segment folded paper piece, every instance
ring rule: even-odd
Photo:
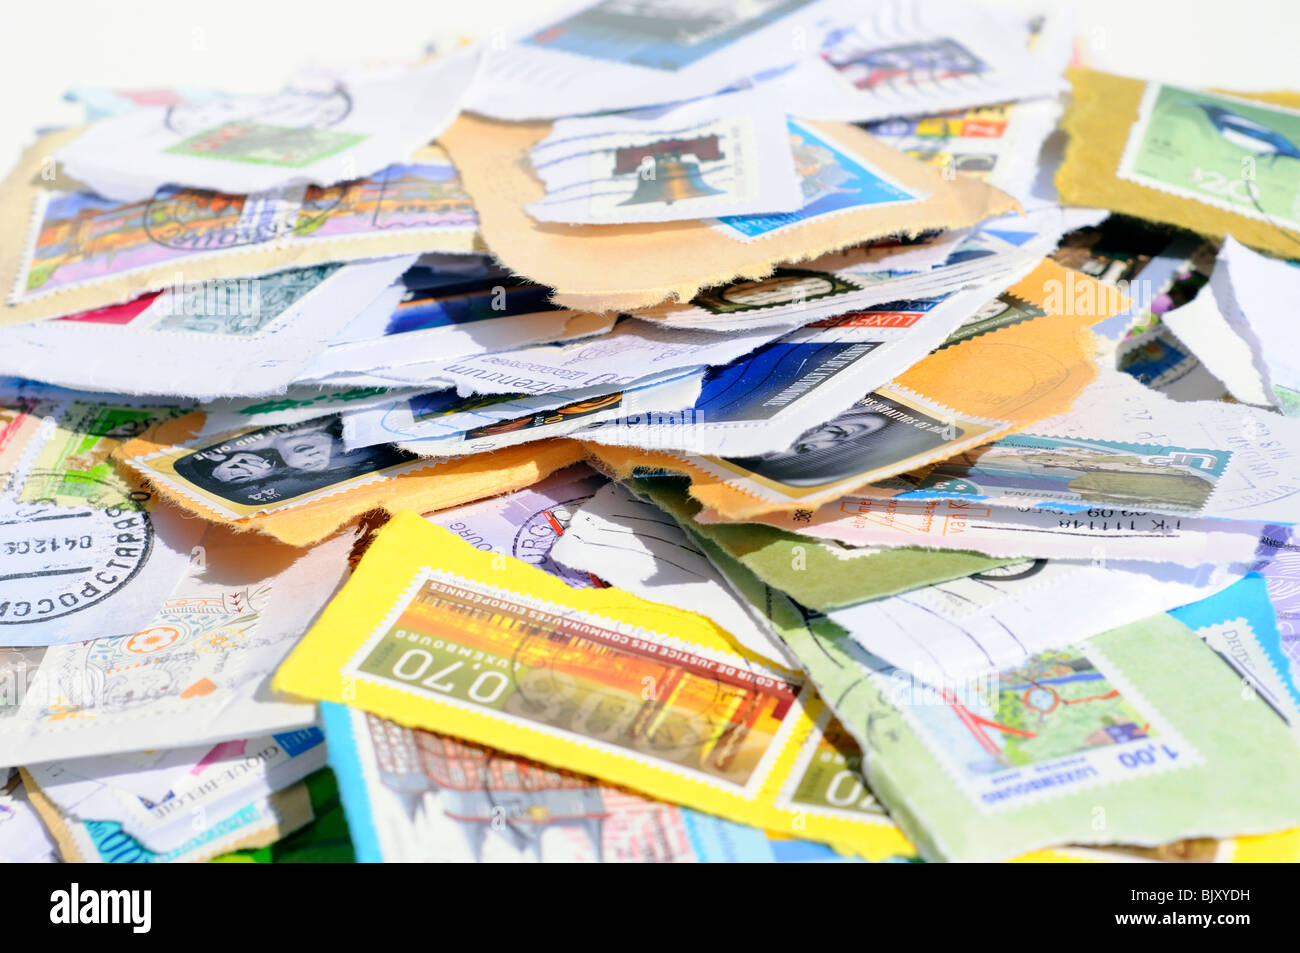
[[[511,398],[503,396],[459,398],[455,391],[447,390],[405,399],[392,406],[344,416],[343,437],[348,449],[396,441],[397,447],[420,456],[442,457],[461,456],[574,433],[597,422],[616,419],[625,413],[656,414],[689,408],[699,397],[703,374],[696,371],[610,392],[605,384],[574,391]]]
[[[169,423],[122,447],[118,458],[149,481],[163,497],[208,519],[263,533],[294,546],[306,546],[330,535],[339,528],[373,509],[432,511],[532,484],[547,474],[583,458],[580,445],[565,441],[545,441],[445,462],[427,462],[387,445],[348,452],[343,449],[340,419],[335,415],[294,424],[257,427],[220,437],[197,440],[193,435],[203,426],[202,414],[192,414]]]
[[[811,538],[835,540],[851,546],[909,546],[942,550],[966,550],[1001,557],[1155,561],[1187,566],[1251,562],[1263,524],[1175,517],[1133,510],[1095,509],[1080,510],[1001,506],[959,499],[921,500],[847,496],[812,510],[773,513],[753,518],[758,522]],[[701,523],[723,522],[714,512],[706,511],[696,518]]]
[[[674,519],[652,504],[638,499],[625,487],[614,482],[602,488],[578,510],[549,553],[553,561],[572,570],[598,575],[603,581],[652,602],[673,606],[711,619],[741,646],[773,663],[788,668],[795,662],[756,611],[732,595],[704,553],[689,541]]]
[[[913,548],[848,547],[833,542],[812,540],[755,522],[741,525],[701,524],[693,521],[701,506],[687,494],[683,480],[635,479],[634,488],[694,533],[712,543],[767,585],[788,594],[803,606],[823,612],[980,573],[991,572],[1014,561],[963,552],[939,552]]]
[[[1084,643],[1088,637],[1213,595],[1243,575],[1232,567],[1207,567],[1194,571],[1163,563],[1106,561],[1101,558],[1087,562],[1032,560],[867,603],[832,611],[829,617],[873,655],[931,685],[948,685],[985,676],[1019,665],[1038,652]],[[1084,613],[1062,613],[1060,608],[1078,592],[1104,592],[1107,597]]]
[[[182,748],[99,756],[31,765],[26,769],[48,799],[55,804],[63,815],[83,821],[117,823],[123,832],[149,850],[164,853],[181,848],[194,837],[194,817],[224,818],[248,803],[284,789],[325,765],[324,736],[317,727],[277,735]]]
[[[306,786],[301,782],[275,794],[246,802],[224,817],[198,816],[199,824],[187,841],[172,849],[162,852],[152,851],[123,831],[119,823],[106,820],[81,820],[65,814],[41,789],[26,769],[20,769],[32,804],[55,840],[64,861],[79,863],[191,863],[202,862],[231,851],[267,846],[302,827],[312,819],[312,806]]]
[[[616,316],[578,313],[558,309],[549,300],[550,289],[514,278],[487,255],[422,255],[417,266],[406,271],[395,285],[349,321],[298,378],[303,381],[326,381],[344,374],[359,374],[412,365],[435,364],[461,357],[606,333],[613,325]]]
[[[5,832],[4,842],[0,846],[0,863],[58,863],[60,859],[57,846],[30,800],[17,769],[4,769],[0,774],[0,780],[8,779],[0,788],[0,817],[3,821]]]
[[[1163,615],[1091,638],[1084,645],[1048,652],[987,680],[934,689],[886,666],[845,637],[809,626],[785,636],[825,696],[839,700],[836,710],[847,730],[865,746],[864,765],[873,790],[928,860],[997,860],[1056,843],[1119,843],[1154,845],[1181,838],[1260,833],[1296,827],[1300,812],[1290,794],[1292,778],[1300,782],[1300,754],[1285,723],[1253,693],[1242,693],[1240,678],[1181,623]]]
[[[587,572],[575,572],[556,563],[549,554],[556,540],[565,532],[578,508],[589,500],[609,480],[583,463],[557,471],[528,487],[478,501],[424,514],[425,519],[452,532],[482,552],[507,555],[550,573],[576,589],[606,585],[599,577]]]
[[[1300,296],[1300,268],[1253,252],[1228,235],[1220,250],[1209,285],[1219,310],[1234,332],[1247,342],[1251,353],[1253,370],[1262,377],[1269,399],[1260,402],[1276,404],[1287,416],[1300,416],[1300,363],[1294,356],[1293,325],[1289,318],[1293,302]]]
[[[1070,56],[1069,35],[1055,23],[1045,36],[1031,34],[1029,21],[1007,12],[940,0],[886,0],[863,6],[831,7],[815,27],[820,45],[788,71],[773,71],[770,79],[758,83],[758,91],[793,114],[815,119],[857,122],[897,116],[918,115],[1052,95],[1064,90],[1061,74]]]
[[[635,413],[588,426],[574,435],[579,439],[613,445],[732,457],[748,457],[779,453],[794,445],[807,430],[809,421],[836,419],[865,394],[884,385],[948,339],[1004,285],[1000,282],[933,298],[891,302],[821,320],[786,335],[725,366],[710,368],[695,404],[679,413]]]
[[[537,221],[579,224],[618,224],[703,219],[721,216],[796,212],[804,203],[784,114],[755,92],[740,92],[676,106],[586,118],[558,119],[549,135],[531,149],[531,165],[546,186],[546,196],[528,205],[526,211]],[[904,201],[916,200],[904,191]]]
[[[484,241],[504,265],[516,273],[555,289],[554,301],[567,308],[598,312],[649,307],[671,298],[688,302],[702,289],[741,278],[764,279],[777,264],[795,263],[864,241],[894,235],[914,236],[932,230],[963,228],[1019,208],[1014,200],[1000,191],[967,179],[949,179],[850,126],[799,123],[817,146],[816,160],[831,191],[847,188],[853,191],[782,220],[755,222],[765,233],[761,241],[736,241],[713,224],[698,222],[560,228],[534,222],[523,208],[544,195],[543,185],[526,170],[529,150],[551,130],[547,124],[501,124],[463,114],[442,138],[477,209]],[[899,205],[895,191],[881,192],[885,180],[924,200]]]
[[[703,374],[697,371],[678,377],[581,399],[562,402],[553,407],[531,410],[526,406],[509,407],[507,401],[479,411],[481,418],[497,417],[492,421],[469,428],[458,435],[397,442],[396,447],[411,453],[443,459],[485,452],[541,440],[555,439],[576,434],[589,425],[618,418],[625,413],[644,414],[652,416],[680,411],[693,405],[700,392]],[[521,398],[517,404],[526,404],[533,400],[547,402],[545,398]]]
[[[807,35],[834,0],[761,0],[755,3],[715,3],[694,11],[660,0],[629,5],[613,0],[578,0],[545,20],[495,36],[483,51],[483,70],[467,96],[466,109],[501,120],[528,120],[592,114],[689,100],[713,94],[750,75],[758,65],[775,66],[793,61],[801,54],[791,39]]]
[[[1232,94],[1185,88],[1075,68],[1067,71],[1075,91],[1063,122],[1069,138],[1064,162],[1055,180],[1064,203],[1099,207],[1220,237],[1229,234],[1248,245],[1287,257],[1300,253],[1300,219],[1297,215],[1297,166],[1300,162],[1300,92]]]
[[[44,135],[24,155],[0,190],[0,287],[12,290],[8,306],[0,309],[0,324],[15,324],[109,307],[176,284],[178,270],[186,283],[261,276],[291,268],[434,251],[466,253],[473,250],[477,221],[474,210],[445,154],[437,145],[421,148],[408,163],[389,166],[374,176],[324,188],[309,187],[246,195],[218,194],[167,187],[146,202],[116,203],[80,189],[80,185],[64,177],[43,175],[49,155],[76,132],[57,132]]]
[[[894,301],[936,297],[985,283],[1013,284],[1035,267],[1054,239],[1054,232],[1039,234],[1034,227],[1041,215],[1020,223],[1033,236],[1016,245],[986,229],[947,232],[903,244],[891,239],[858,245],[791,266],[778,265],[768,277],[756,281],[739,280],[705,289],[688,303],[671,302],[634,312],[638,318],[684,328],[723,331],[746,331],[769,325],[793,327]],[[944,253],[931,260],[937,249]]]
[[[865,653],[825,616],[797,605],[781,591],[768,587],[743,565],[698,533],[698,523],[681,523],[737,591],[753,605],[762,608],[785,643],[794,650],[816,684],[837,699],[836,708],[861,716],[862,700],[850,696],[870,685],[864,679],[881,670],[881,663]],[[1293,861],[1300,846],[1300,829],[1219,840],[1202,837],[1194,822],[1184,827],[1193,833],[1157,847],[1113,846],[1101,849],[1076,846],[1060,846],[1032,850],[1013,859],[1024,862],[1091,862],[1186,859],[1229,861]],[[896,706],[905,704],[962,708],[973,698],[987,700],[1002,684],[993,679],[960,686],[961,693],[940,691],[894,672],[886,701]],[[960,746],[964,731],[986,731],[993,746],[1001,736],[1007,757],[1000,762],[1008,770],[1024,764],[1023,748],[1007,743],[1030,733],[994,734],[995,723],[955,719],[954,731],[944,736]],[[869,738],[872,757],[883,744],[891,747],[899,741],[893,723],[882,723],[868,713],[858,721],[852,735],[859,739]],[[1108,729],[1084,741],[1082,751],[1128,740],[1124,731],[1111,733]],[[1082,678],[1079,694],[1071,694],[1067,701],[1106,701],[1106,697],[1088,699],[1091,678]],[[841,751],[854,750],[854,765],[861,765],[861,749],[837,740]],[[1049,686],[1049,692],[1069,692],[1069,678]],[[1066,676],[1082,667],[1074,663],[1059,668]],[[971,768],[995,767],[998,763],[982,764],[976,755]],[[1133,767],[1146,763],[1144,755],[1134,755]],[[1031,698],[1024,698],[1025,707],[1036,714]],[[1045,779],[1051,772],[1050,763],[1039,775]],[[1014,781],[1015,775],[1006,774],[1002,778]],[[1053,744],[1047,757],[1057,754]],[[1018,699],[1011,698],[1012,714]]]
[[[726,335],[670,327],[628,318],[619,321],[608,334],[564,344],[551,344],[470,356],[441,364],[436,370],[439,377],[454,384],[464,394],[542,395],[550,393],[603,388],[608,393],[636,383],[650,383],[653,379],[708,366],[726,364],[781,335],[781,328],[762,328]]]
[[[1228,393],[1239,402],[1268,407],[1274,406],[1274,399],[1267,389],[1261,372],[1257,369],[1251,345],[1235,329],[1216,300],[1223,294],[1231,295],[1231,288],[1224,288],[1225,281],[1221,277],[1219,289],[1209,285],[1204,286],[1192,301],[1161,315],[1161,321],[1194,358],[1221,383]],[[1221,271],[1221,261],[1215,271]]]
[[[177,395],[208,399],[230,396],[250,397],[283,392],[325,347],[349,318],[379,296],[414,259],[402,257],[346,265],[326,264],[278,272],[261,277],[178,284],[155,295],[142,296],[124,304],[13,327],[0,328],[0,373],[26,376],[72,388],[130,394]]]
[[[239,194],[307,186],[325,187],[370,176],[393,164],[408,161],[415,152],[437,138],[455,117],[478,64],[476,54],[466,52],[395,70],[378,71],[371,77],[324,79],[313,87],[296,86],[269,96],[225,97],[205,103],[145,107],[95,122],[54,154],[68,174],[107,199],[122,202],[148,201],[164,185]]]
[[[275,687],[307,697],[348,704],[414,728],[444,733],[514,755],[524,751],[550,765],[765,829],[792,832],[878,858],[902,852],[891,826],[869,810],[809,810],[801,802],[825,800],[815,782],[801,781],[820,742],[822,704],[793,672],[769,665],[731,642],[715,624],[697,615],[648,602],[615,589],[576,589],[515,559],[486,553],[411,514],[400,514],[380,531],[347,585],[276,675]]]
[[[804,509],[834,500],[861,487],[974,448],[1065,410],[1097,375],[1090,326],[1122,310],[1126,301],[1116,290],[1047,260],[1008,291],[1032,307],[1000,310],[1000,327],[937,350],[885,387],[876,390],[834,418],[804,433],[789,450],[747,458],[708,457],[591,446],[591,452],[622,475],[641,467],[672,469],[692,476],[691,495],[727,519],[741,519],[782,510]]]

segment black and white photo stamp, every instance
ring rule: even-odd
[[[789,449],[753,457],[731,458],[726,461],[731,467],[769,483],[799,491],[828,485],[855,478],[867,478],[876,471],[895,468],[906,461],[930,456],[948,444],[962,443],[972,432],[972,424],[961,420],[944,420],[909,403],[878,392],[868,395],[842,413],[802,434]]]
[[[347,450],[343,441],[341,418],[333,415],[303,422],[252,429],[225,436],[221,441],[197,448],[179,448],[135,463],[149,477],[159,476],[188,495],[208,503],[231,518],[251,516],[336,491],[418,461],[420,457],[387,444]]]

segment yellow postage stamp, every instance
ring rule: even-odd
[[[909,844],[831,748],[824,706],[807,680],[744,651],[710,620],[613,589],[577,589],[516,559],[483,551],[411,513],[402,513],[382,529],[353,576],[277,674],[275,687],[304,697],[346,703],[407,725],[443,732],[766,829],[826,842],[873,859],[914,854]]]

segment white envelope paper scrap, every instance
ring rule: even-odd
[[[679,221],[719,216],[794,212],[803,205],[803,191],[796,170],[785,115],[753,92],[741,92],[691,102],[681,106],[557,121],[550,134],[531,149],[532,166],[546,186],[546,195],[525,208],[538,221],[580,224],[610,224]]]
[[[325,186],[361,178],[404,160],[439,136],[458,115],[462,98],[477,72],[478,53],[465,51],[400,71],[385,71],[370,78],[327,77],[268,96],[222,98],[206,102],[143,108],[92,123],[85,132],[55,154],[65,171],[99,194],[122,203],[148,200],[164,184],[240,195],[304,185]]]

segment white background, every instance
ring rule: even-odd
[[[7,172],[39,126],[77,123],[81,111],[60,99],[71,86],[94,85],[133,89],[186,85],[243,92],[276,90],[299,65],[415,57],[432,42],[444,47],[459,37],[478,36],[553,12],[566,0],[229,0],[0,0],[0,169]],[[1078,53],[1086,64],[1116,72],[1189,84],[1249,89],[1300,89],[1300,0],[982,0],[987,5],[1028,11],[1063,6],[1074,11]]]

